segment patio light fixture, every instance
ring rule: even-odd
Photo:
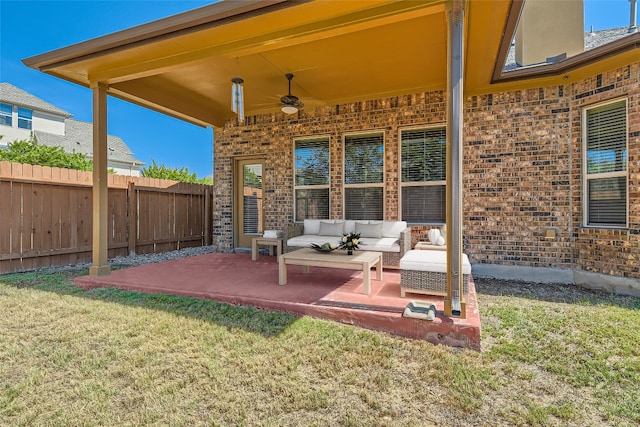
[[[291,81],[295,75],[288,73],[284,75],[288,81],[288,94],[280,98],[281,108],[282,112],[289,115],[297,113],[304,105],[297,96],[291,94]]]
[[[294,114],[298,112],[298,108],[294,107],[296,106],[288,105],[283,105],[281,109],[282,112],[286,114]]]
[[[244,105],[243,86],[244,80],[239,77],[235,77],[231,79],[232,85],[232,100],[231,100],[233,112],[237,114],[240,122],[244,121]]]

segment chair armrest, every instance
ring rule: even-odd
[[[290,251],[289,247],[287,245],[287,241],[291,238],[302,235],[304,230],[303,223],[291,223],[284,226],[283,237],[283,253],[286,253]]]
[[[401,258],[407,251],[411,250],[411,227],[406,227],[400,234],[399,244],[400,246],[400,254]]]

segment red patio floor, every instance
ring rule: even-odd
[[[75,279],[75,284],[84,289],[100,287],[112,287],[149,293],[159,293],[206,298],[225,303],[257,307],[262,309],[280,311],[337,321],[407,337],[426,340],[433,343],[480,350],[480,321],[474,283],[469,283],[470,294],[467,303],[467,319],[443,317],[443,297],[413,294],[407,294],[406,298],[400,298],[400,270],[385,269],[382,281],[375,280],[375,273],[371,274],[371,295],[363,295],[362,272],[348,270],[313,267],[305,274],[301,266],[288,265],[288,281],[286,286],[278,286],[278,266],[276,257],[264,256],[252,263],[250,254],[233,254],[211,253],[171,261],[149,264],[112,271],[110,275],[98,277],[84,276]],[[411,299],[434,302],[438,311],[436,319],[429,321],[403,317],[402,312]]]

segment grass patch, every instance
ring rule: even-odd
[[[224,425],[271,426],[300,425],[318,426],[511,425],[634,425],[640,423],[640,349],[640,301],[584,291],[571,301],[527,295],[499,295],[499,284],[479,282],[479,303],[483,324],[483,353],[442,347],[325,321],[190,298],[105,289],[83,291],[72,285],[72,278],[87,271],[68,271],[48,274],[38,272],[0,276],[0,425]]]

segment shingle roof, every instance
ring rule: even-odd
[[[585,33],[585,38],[584,47],[585,51],[587,51],[627,36],[631,34],[629,31],[629,27],[622,27],[620,28],[608,29]]]
[[[0,84],[0,102],[4,102],[35,110],[42,111],[63,116],[68,118],[73,115],[37,97],[8,83],[2,82]]]
[[[65,135],[57,135],[35,130],[34,133],[37,143],[49,146],[57,146],[62,147],[67,153],[81,153],[86,155],[90,158],[92,157],[93,143],[93,127],[91,123],[84,122],[71,119],[65,119]],[[108,160],[113,161],[129,163],[135,163],[139,165],[145,164],[134,157],[132,152],[120,137],[108,135],[107,140],[108,153],[107,154]]]

